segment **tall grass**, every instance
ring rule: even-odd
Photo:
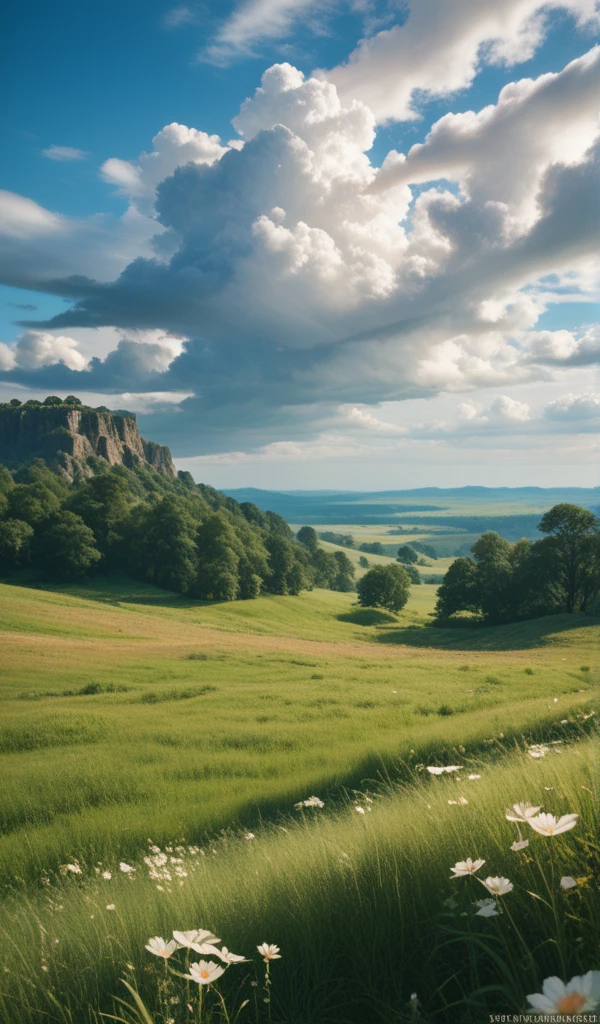
[[[525,751],[513,751],[496,763],[484,758],[468,767],[482,778],[429,777],[417,772],[411,784],[393,787],[367,805],[363,794],[339,809],[300,810],[301,821],[263,827],[252,841],[227,835],[187,859],[188,876],[169,885],[148,878],[140,860],[134,875],[123,875],[112,862],[113,878],[105,881],[90,868],[48,887],[43,894],[15,894],[5,903],[5,986],[0,1018],[18,1024],[41,1020],[92,1021],[97,1010],[112,1012],[111,994],[124,994],[120,980],[125,970],[153,1014],[157,1008],[158,975],[143,945],[154,934],[169,936],[173,929],[210,928],[237,952],[250,955],[260,941],[277,942],[284,954],[275,971],[273,1017],[277,1024],[383,1024],[410,1019],[412,992],[416,992],[425,1016],[447,1024],[482,1021],[484,1013],[519,1012],[549,974],[567,978],[599,967],[600,905],[598,888],[600,765],[595,737],[534,761]],[[556,814],[577,812],[581,819],[573,831],[549,839],[527,831],[530,847],[518,853],[510,850],[517,831],[504,817],[504,807],[527,799]],[[515,889],[498,900],[502,913],[491,920],[474,916],[473,901],[487,894],[474,877],[450,881],[450,866],[468,856],[486,859],[480,875],[505,875]],[[255,971],[242,964],[223,979],[223,991],[232,1001],[251,991]],[[565,874],[581,880],[574,890],[562,891],[558,881]],[[362,814],[353,809],[359,802],[373,809]],[[448,803],[463,795],[468,803]]]

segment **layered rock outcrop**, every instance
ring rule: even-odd
[[[82,405],[44,405],[25,404],[0,406],[0,461],[13,469],[36,457],[41,458],[54,468],[58,469],[71,480],[93,475],[94,470],[89,457],[101,458],[111,465],[121,464],[129,468],[140,465],[173,477],[175,472],[169,448],[142,439],[134,415],[92,409]]]

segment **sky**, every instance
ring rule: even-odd
[[[0,401],[75,394],[87,403],[135,411],[143,436],[170,446],[178,467],[217,487],[382,489],[430,486],[598,486],[600,407],[600,6],[596,0],[251,0],[209,0],[172,5],[162,0],[107,0],[93,6],[65,0],[57,7],[34,0],[8,13],[2,69],[4,158],[0,176]]]

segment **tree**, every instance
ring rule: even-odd
[[[307,526],[302,526],[296,535],[296,540],[313,553],[318,549],[318,536],[313,527]]]
[[[480,613],[481,609],[477,587],[476,564],[468,557],[459,557],[451,564],[437,593],[437,600],[435,611],[437,618],[442,621],[449,619],[454,614],[465,611]]]
[[[392,612],[396,613],[402,609],[407,602],[410,590],[410,580],[406,570],[399,565],[393,563],[386,565],[378,565],[369,570],[357,583],[358,599],[360,605],[368,607],[382,607]]]
[[[370,543],[366,542],[361,544],[359,550],[367,553],[379,555],[384,555],[386,554],[384,546],[381,542],[374,542]]]
[[[197,575],[198,565],[196,542],[197,522],[190,513],[188,505],[177,497],[169,495],[150,504],[145,503],[134,507],[131,511],[124,529],[125,537],[126,564],[132,574],[157,586],[183,593],[187,593],[193,585]]]
[[[97,545],[107,563],[116,562],[119,558],[125,525],[129,513],[130,505],[127,483],[119,474],[112,472],[105,472],[80,484],[68,503],[68,508],[80,517],[93,531]]]
[[[197,547],[198,567],[196,579],[190,591],[194,596],[204,599],[222,601],[233,601],[238,596],[239,584],[239,557],[237,552],[238,542],[233,529],[227,518],[227,513],[219,511],[209,514],[198,528],[196,542]]]
[[[512,588],[513,568],[511,556],[513,545],[495,532],[490,531],[483,534],[472,546],[471,550],[476,564],[475,583],[478,596],[478,604],[487,620],[494,623],[513,621],[516,616],[515,595]]]
[[[33,527],[24,521],[16,519],[6,519],[0,522],[0,571],[7,571],[20,565],[28,559],[30,546],[34,532]]]
[[[36,534],[34,544],[37,555],[38,563],[46,577],[62,581],[77,580],[90,575],[102,557],[96,546],[93,532],[80,517],[67,510],[61,510],[45,522],[41,530]]]
[[[294,591],[289,588],[297,589],[299,583],[298,571],[293,572],[296,562],[292,545],[286,538],[278,534],[270,534],[267,539],[266,546],[269,553],[269,567],[268,588],[272,593],[284,595]]]
[[[337,570],[330,584],[332,590],[343,592],[352,592],[355,588],[355,584],[354,580],[355,572],[354,566],[351,561],[345,553],[341,551],[337,551],[333,553],[333,557],[337,565]]]
[[[369,567],[369,563],[367,558],[363,555],[362,554],[359,558],[359,565],[363,568],[367,568]]]
[[[17,484],[7,493],[8,501],[7,514],[8,518],[22,520],[34,526],[58,511],[61,503],[58,498],[51,490],[40,484]]]
[[[317,587],[334,589],[333,584],[338,572],[338,564],[333,553],[325,552],[322,548],[318,548],[312,552],[311,560],[314,572],[314,582]]]
[[[417,585],[422,584],[422,579],[420,574],[416,566],[412,565],[403,565],[404,570],[406,571],[409,577],[412,584]]]
[[[418,560],[418,556],[415,550],[410,545],[403,545],[398,548],[397,555],[397,562],[410,565],[416,564]]]
[[[584,610],[590,598],[590,589],[594,590],[592,573],[591,589],[589,563],[595,549],[594,539],[599,535],[599,522],[594,514],[588,510],[571,504],[563,503],[555,506],[544,514],[538,526],[540,531],[550,536],[551,542],[550,548],[556,563],[556,578],[564,608],[567,613]]]

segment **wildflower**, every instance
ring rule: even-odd
[[[554,698],[553,701],[555,703],[559,702],[558,701],[558,698]]]
[[[544,980],[542,988],[543,994],[538,993],[526,996],[528,1001],[535,1011],[539,1011],[546,1016],[564,1015],[568,1017],[594,1009],[600,1002],[600,971],[590,971],[585,976],[575,976],[566,985],[555,975]]]
[[[180,948],[178,944],[175,940],[166,941],[161,937],[157,936],[150,939],[148,943],[145,947],[148,951],[167,960],[173,952]]]
[[[66,866],[66,870],[74,874],[82,874],[82,871],[78,863],[68,864]]]
[[[119,867],[122,872],[128,874],[136,871],[136,868],[129,865],[125,862],[120,862]]]
[[[207,930],[198,929],[187,931],[173,931],[173,937],[181,946],[193,949],[197,952],[203,953],[205,951],[198,948],[202,943],[206,943],[213,944],[222,941]]]
[[[225,964],[230,964],[242,962],[246,962],[246,958],[243,956],[237,955],[229,951],[225,945],[220,950],[214,946],[207,943],[203,948],[203,952],[208,955],[215,955],[221,959]]]
[[[529,819],[529,823],[534,830],[540,834],[548,836],[556,835],[571,829],[577,824],[578,814],[570,814],[564,815],[557,819],[553,814],[542,813],[535,817]]]
[[[562,719],[560,724],[568,724],[569,720],[568,719],[564,719],[563,721]]]
[[[106,880],[110,880],[112,878],[112,874],[111,872],[107,870],[102,873],[102,878]]]
[[[278,945],[263,943],[257,946],[257,950],[263,957],[265,962],[267,963],[271,960],[281,958]]]
[[[513,804],[511,808],[506,808],[506,817],[508,821],[522,822],[526,822],[539,813],[541,809],[539,806],[535,807],[528,802],[525,803]]]
[[[498,916],[498,912],[496,909],[497,904],[496,901],[490,898],[476,901],[475,906],[476,904],[479,908],[476,912],[476,916],[489,917],[494,916]]]
[[[356,808],[355,806],[355,811],[360,814],[365,814],[365,810],[361,806],[357,806]]]
[[[319,798],[315,796],[311,796],[305,800],[299,802],[295,804],[295,808],[309,807],[322,808],[324,807],[324,802]]]
[[[560,885],[563,889],[567,890],[576,887],[578,883],[573,877],[569,876],[563,876],[560,880]]]
[[[485,862],[485,860],[481,859],[474,861],[469,857],[463,862],[457,862],[451,869],[454,873],[453,878],[464,877],[474,874]]]
[[[516,852],[521,850],[527,848],[529,844],[529,840],[525,839],[525,840],[521,839],[521,840],[513,842],[510,849]]]
[[[471,774],[469,775],[468,776],[468,780],[473,780],[480,779],[482,775],[478,774]]]
[[[115,905],[113,904],[110,904],[106,905],[106,910],[110,911],[114,911],[115,909]]]
[[[488,877],[483,883],[490,893],[496,896],[504,895],[513,890],[513,885],[507,878],[501,877]]]
[[[255,834],[251,833],[252,832],[247,832],[244,837],[246,841],[250,841],[255,839]]]
[[[434,775],[440,775],[444,773],[449,773],[461,770],[463,766],[446,766],[444,767],[428,766],[427,771]]]
[[[541,758],[545,756],[549,751],[548,747],[542,744],[537,744],[529,747],[528,752],[532,758]]]
[[[224,974],[225,969],[213,962],[201,960],[197,963],[190,964],[190,972],[186,977],[200,985],[209,985],[213,983]]]

